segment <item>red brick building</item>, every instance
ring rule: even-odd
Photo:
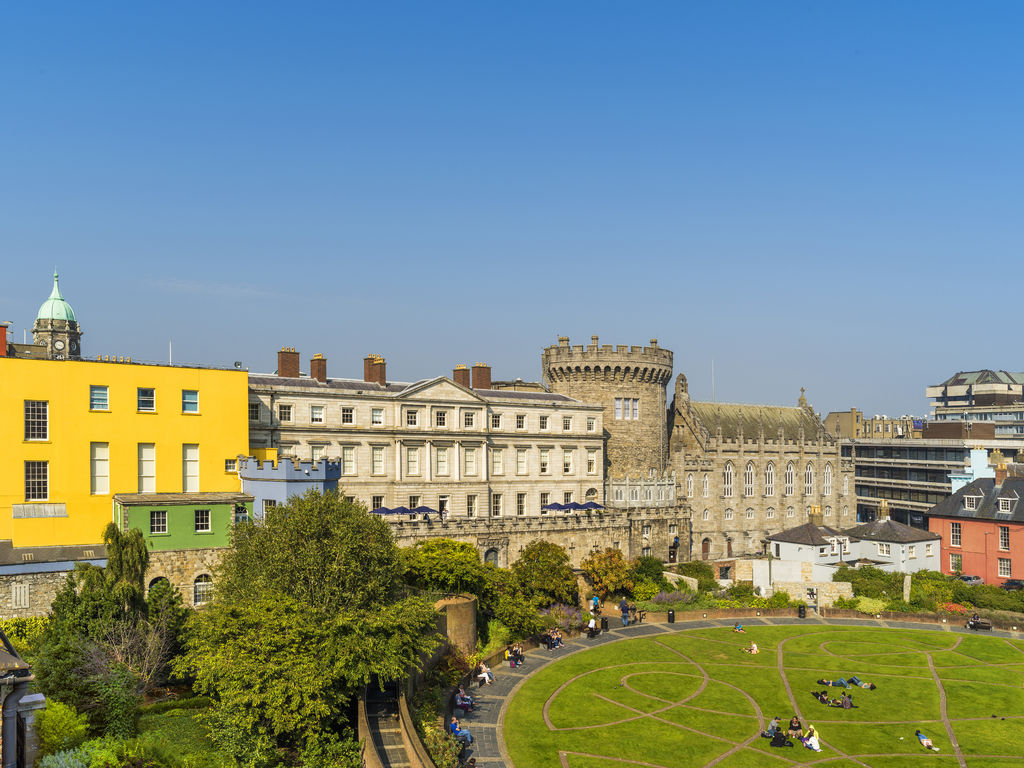
[[[1000,585],[1007,578],[1024,578],[1024,477],[1009,477],[1004,464],[996,469],[996,477],[978,479],[961,489],[926,513],[929,530],[941,536],[941,568],[943,573],[977,575],[987,584]]]

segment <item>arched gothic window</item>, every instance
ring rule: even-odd
[[[795,471],[792,463],[788,463],[785,474],[785,486],[784,491],[787,496],[793,495],[795,483]]]
[[[753,508],[747,508],[745,511],[745,516],[747,520],[752,520],[754,517],[754,512]]]
[[[823,475],[823,496],[831,496],[833,489],[833,472],[831,463],[827,463]]]
[[[498,550],[495,548],[491,548],[486,550],[484,558],[485,563],[490,563],[496,566],[498,565]]]
[[[723,473],[723,495],[726,497],[733,497],[733,489],[734,471],[731,463],[727,463]]]
[[[765,470],[765,496],[774,496],[774,490],[775,474],[773,462],[769,462]]]
[[[694,478],[692,473],[687,475],[686,482],[686,491],[687,497],[693,497],[694,489]]]
[[[754,466],[752,462],[748,462],[745,469],[744,476],[744,495],[749,497],[754,495]]]
[[[774,519],[776,514],[775,508],[769,507],[766,511],[766,519]]]
[[[824,508],[824,517],[831,517],[832,513],[832,507],[827,505]]]
[[[727,520],[732,520],[734,516],[734,511],[731,509],[726,509],[724,515],[724,519]]]
[[[787,518],[792,518],[795,516],[795,512],[794,507],[790,506],[787,509]]]
[[[805,468],[805,474],[804,478],[805,488],[804,494],[809,496],[814,494],[814,471],[813,466],[809,461]]]
[[[702,482],[702,493],[703,497],[707,498],[710,494],[709,487],[709,476],[706,474],[704,474]]]
[[[706,521],[709,520],[710,516],[710,512],[708,509],[704,509],[702,515],[702,520]]]
[[[842,508],[842,512],[841,513],[844,517],[848,515],[848,506],[844,505]]]

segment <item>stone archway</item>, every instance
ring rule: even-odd
[[[492,565],[498,566],[498,560],[499,554],[497,548],[490,548],[486,550],[484,557],[484,562],[494,564]]]
[[[701,556],[702,560],[706,560],[710,559],[711,540],[708,538],[704,538],[701,543]]]

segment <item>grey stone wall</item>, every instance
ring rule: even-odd
[[[652,470],[660,474],[667,467],[668,453],[666,387],[672,375],[673,353],[658,346],[656,339],[651,339],[650,346],[598,345],[598,336],[592,336],[590,345],[570,346],[568,337],[560,337],[557,344],[542,350],[542,366],[544,381],[552,391],[603,407],[603,423],[607,440],[605,455],[605,473],[606,477],[645,476]],[[616,418],[615,398],[639,399],[638,418]]]

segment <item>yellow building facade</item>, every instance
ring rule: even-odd
[[[0,540],[10,539],[15,547],[75,546],[101,543],[103,527],[113,518],[114,493],[239,492],[236,458],[248,452],[247,379],[246,371],[68,359],[58,360],[0,357],[0,444],[3,448],[3,470],[0,474]]]

